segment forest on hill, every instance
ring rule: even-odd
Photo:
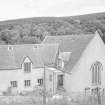
[[[41,42],[45,37],[47,35],[53,35],[51,36],[60,35],[70,35],[74,34],[79,35],[84,34],[84,35],[92,33],[94,33],[97,29],[100,30],[102,37],[105,43],[105,13],[96,13],[94,14],[90,14],[78,16],[64,17],[39,17],[31,18],[21,19],[5,21],[0,22],[0,44],[30,44],[41,43]]]

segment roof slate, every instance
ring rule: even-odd
[[[22,63],[24,62],[24,58],[27,57],[29,57],[33,64],[33,67],[43,67],[43,66],[48,64],[49,63],[55,63],[56,61],[56,56],[58,52],[58,49],[59,45],[57,44],[36,44],[38,45],[34,44],[25,44],[23,45],[0,45],[0,70],[13,69],[21,68]],[[9,50],[8,51],[8,47],[10,46],[13,48]]]
[[[96,34],[90,34],[88,35],[72,35],[58,36],[48,36],[44,39],[42,43],[59,43],[60,45],[60,51],[63,52],[71,52],[71,54],[68,62],[65,62],[65,66],[64,69],[65,71],[70,73],[72,69],[77,62],[81,56],[84,50],[88,44],[95,35]]]

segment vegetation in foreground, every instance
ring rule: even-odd
[[[67,91],[63,91],[57,94],[52,96],[47,93],[48,92],[44,93],[42,92],[44,92],[42,88],[36,88],[34,91],[30,92],[25,92],[25,94],[23,94],[13,95],[9,93],[9,94],[2,96],[0,96],[0,105],[105,105],[105,95],[103,93],[99,95],[101,96],[99,97],[98,98],[98,94],[90,95],[92,94],[78,94],[78,95],[71,93],[73,94],[69,95],[65,92]],[[46,104],[42,103],[45,102],[43,99],[45,99],[45,98],[46,95]],[[98,103],[100,102],[101,104]]]
[[[59,99],[47,98],[46,105],[99,105],[97,99],[97,97],[89,96],[84,96],[80,97],[80,96],[78,97],[69,99],[68,97],[64,97]],[[30,96],[0,96],[0,105],[43,105],[43,97],[37,97],[32,95]],[[103,99],[101,103],[101,105],[105,105],[105,100]],[[104,96],[103,98],[105,98]]]

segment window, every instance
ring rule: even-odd
[[[50,73],[49,78],[49,80],[52,81],[52,75]]]
[[[29,62],[25,63],[24,64],[24,71],[27,73],[31,72],[31,63]]]
[[[92,73],[92,84],[95,85],[100,85],[101,83],[101,78],[102,64],[100,62],[96,61],[91,67]]]
[[[38,79],[38,85],[41,86],[43,85],[43,79]]]
[[[25,80],[24,83],[25,88],[26,87],[30,87],[31,85],[31,80]]]
[[[13,88],[17,87],[17,81],[11,81],[11,87]]]
[[[57,68],[61,70],[64,68],[64,63],[62,59],[58,59],[57,64]]]

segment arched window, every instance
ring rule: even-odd
[[[101,72],[103,68],[101,63],[98,61],[97,61],[91,66],[92,76],[92,84],[95,85],[100,85],[101,83]]]

